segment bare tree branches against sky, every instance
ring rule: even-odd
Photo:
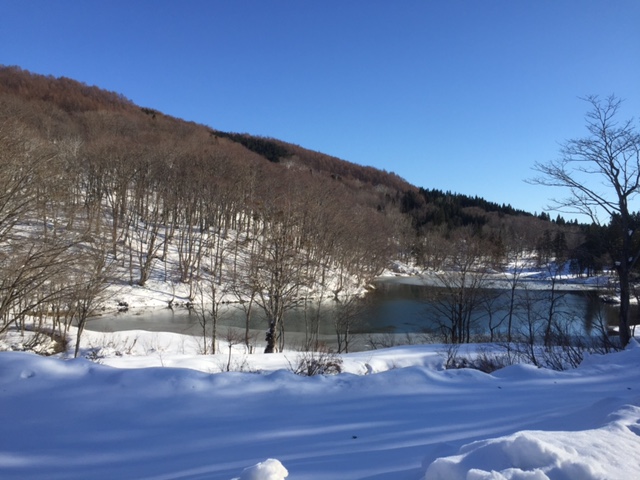
[[[156,0],[95,2],[34,0],[26,2],[2,0],[0,6],[3,24],[0,30],[0,64],[19,66],[37,73],[65,76],[121,93],[136,103],[220,129],[275,137],[359,163],[393,171],[416,185],[474,195],[539,213],[548,202],[550,190],[523,183],[535,162],[545,162],[559,155],[559,144],[582,134],[585,107],[578,97],[594,94],[624,98],[622,117],[640,116],[640,2],[629,0],[503,1],[349,1],[304,2],[285,0],[267,2],[256,0],[179,2]]]

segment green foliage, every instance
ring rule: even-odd
[[[400,200],[401,212],[407,214],[411,217],[413,226],[418,230],[427,225],[437,226],[444,225],[450,230],[455,228],[471,226],[478,229],[487,223],[485,213],[496,212],[500,215],[516,215],[532,216],[529,213],[515,209],[509,205],[493,203],[476,196],[472,197],[460,194],[456,194],[435,189],[427,189],[421,188],[417,190],[408,190],[404,192]]]
[[[229,133],[217,131],[214,134],[219,137],[227,138],[237,143],[239,143],[249,150],[262,156],[273,163],[279,163],[282,158],[287,158],[291,156],[290,152],[284,147],[272,139],[263,137],[248,135],[249,134]]]
[[[557,263],[567,258],[568,251],[568,247],[565,234],[562,230],[556,230],[553,236],[551,230],[545,229],[538,241],[536,247],[539,265],[544,265],[555,259]]]
[[[500,204],[488,201],[478,196],[472,196],[448,192],[444,192],[440,190],[434,189],[429,190],[421,188],[420,191],[427,202],[445,202],[453,205],[460,209],[471,207],[476,207],[488,212],[495,212],[506,215],[518,215],[531,216],[531,214],[522,210],[518,210],[507,204]]]
[[[147,115],[153,117],[151,118],[156,118],[156,114],[160,113],[153,109],[144,107],[141,107],[140,110]]]

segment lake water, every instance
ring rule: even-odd
[[[371,348],[370,341],[376,339],[382,347],[391,344],[406,343],[409,337],[439,331],[439,325],[448,321],[433,307],[432,296],[435,288],[416,283],[414,279],[392,278],[376,282],[376,289],[367,294],[365,303],[351,322],[354,339],[351,350],[361,350]],[[198,336],[202,335],[202,328],[197,316],[184,309],[161,309],[139,314],[124,313],[93,318],[87,323],[87,329],[106,332],[130,330],[165,331]],[[288,347],[302,346],[310,331],[317,332],[319,339],[330,346],[336,347],[336,337],[334,323],[338,306],[334,300],[324,300],[318,313],[317,302],[311,301],[287,313],[285,319],[286,342]],[[572,333],[591,333],[595,324],[602,323],[601,318],[609,325],[616,323],[616,307],[602,303],[594,292],[559,292],[560,298],[557,305],[558,314],[571,326]],[[230,328],[244,329],[245,315],[238,305],[225,305],[222,309],[218,325],[220,334]],[[508,290],[484,290],[485,295],[498,297],[492,309],[492,325],[506,315],[509,296]],[[548,308],[550,303],[544,299],[549,292],[522,290],[517,293],[517,304],[522,305],[525,296],[535,295],[536,311],[542,315]],[[479,308],[473,313],[472,334],[486,334],[489,330],[489,317],[485,309]],[[258,341],[262,341],[267,325],[259,308],[255,306],[250,328]],[[518,316],[524,317],[521,305]],[[505,324],[496,331],[504,331]]]

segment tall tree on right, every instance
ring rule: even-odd
[[[602,215],[606,215],[606,224],[614,220],[622,234],[620,239],[610,253],[613,260],[619,283],[620,297],[619,330],[621,345],[626,346],[631,337],[629,316],[630,290],[630,273],[640,257],[640,249],[634,247],[637,243],[635,237],[640,235],[634,228],[633,215],[630,204],[640,191],[640,134],[632,119],[620,121],[618,117],[622,100],[612,95],[603,100],[597,96],[588,96],[584,100],[592,106],[585,118],[588,135],[583,138],[567,140],[562,146],[560,158],[546,163],[536,163],[533,169],[540,173],[531,183],[568,189],[570,194],[564,199],[553,199],[551,207],[562,212],[586,215],[593,222],[599,225],[603,223]]]

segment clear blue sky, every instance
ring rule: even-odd
[[[329,0],[315,2],[298,0],[104,1],[76,0],[0,0],[0,64],[19,66],[36,73],[65,76],[120,93],[140,105],[223,130],[271,136],[355,162],[395,172],[415,185],[479,196],[539,213],[554,194],[549,188],[525,184],[534,162],[556,158],[560,141],[584,134],[584,115],[589,107],[577,97],[593,94],[625,97],[624,117],[640,116],[640,0],[455,0],[425,1]]]

